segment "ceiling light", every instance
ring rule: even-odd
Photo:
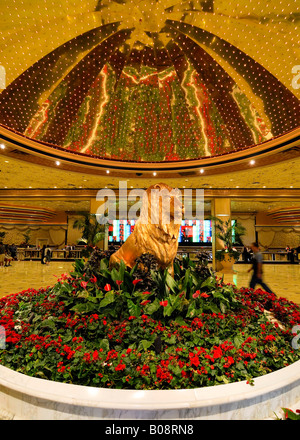
[[[109,174],[111,172],[108,170],[106,170],[106,173]]]
[[[153,176],[156,176],[158,174],[155,172],[153,172]]]
[[[200,172],[201,174],[204,173],[204,169],[200,169]]]
[[[5,145],[3,144],[1,144],[0,147],[3,151],[5,149]]]
[[[251,160],[250,163],[250,165],[254,165],[255,164],[255,160]]]
[[[58,167],[60,165],[60,161],[56,160],[58,161],[55,162]]]

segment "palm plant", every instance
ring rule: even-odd
[[[216,251],[216,260],[223,260],[226,254],[228,254],[237,260],[240,254],[234,247],[234,244],[237,243],[242,244],[241,238],[246,232],[246,228],[240,224],[236,220],[232,225],[231,219],[224,221],[217,217],[212,217],[212,220],[215,221],[216,237],[221,240],[224,244],[224,249]],[[236,239],[233,242],[233,237]]]
[[[90,246],[96,245],[99,242],[104,239],[105,235],[106,225],[99,222],[99,218],[96,214],[92,214],[85,212],[80,213],[81,217],[75,220],[73,224],[73,228],[76,229],[82,230],[82,236],[80,241]]]

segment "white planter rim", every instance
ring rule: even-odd
[[[0,392],[11,392],[32,398],[47,401],[84,407],[131,410],[151,410],[176,409],[210,407],[223,404],[255,399],[263,400],[265,395],[280,395],[282,389],[300,387],[300,360],[284,368],[254,379],[254,385],[250,385],[245,381],[200,388],[172,390],[129,390],[100,388],[56,382],[28,376],[14,371],[6,367],[0,366]]]

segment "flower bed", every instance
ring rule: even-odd
[[[225,284],[211,273],[207,267],[187,260],[175,263],[175,275],[174,280],[167,271],[151,270],[142,273],[139,265],[129,272],[122,264],[118,269],[109,270],[107,256],[101,255],[96,264],[76,260],[73,274],[64,274],[53,287],[36,290],[32,289],[2,298],[0,302],[0,324],[6,330],[6,347],[0,351],[0,364],[27,375],[67,383],[107,388],[130,389],[184,389],[209,386],[246,380],[251,384],[254,378],[287,366],[300,359],[300,351],[292,347],[292,328],[300,323],[300,309],[296,304],[259,290],[239,289]]]

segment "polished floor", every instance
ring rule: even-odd
[[[16,261],[9,267],[0,267],[0,298],[11,293],[16,293],[29,288],[36,288],[45,287],[53,285],[61,274],[72,271],[73,266],[73,262],[53,261],[48,265],[43,265],[38,261]],[[277,296],[286,298],[300,305],[300,265],[296,264],[292,265],[288,264],[281,265],[277,264],[264,264],[264,281],[274,292]],[[234,274],[224,274],[224,281],[228,283],[233,283],[238,287],[245,287],[249,286],[250,276],[248,272],[250,265],[239,264],[234,266]]]

